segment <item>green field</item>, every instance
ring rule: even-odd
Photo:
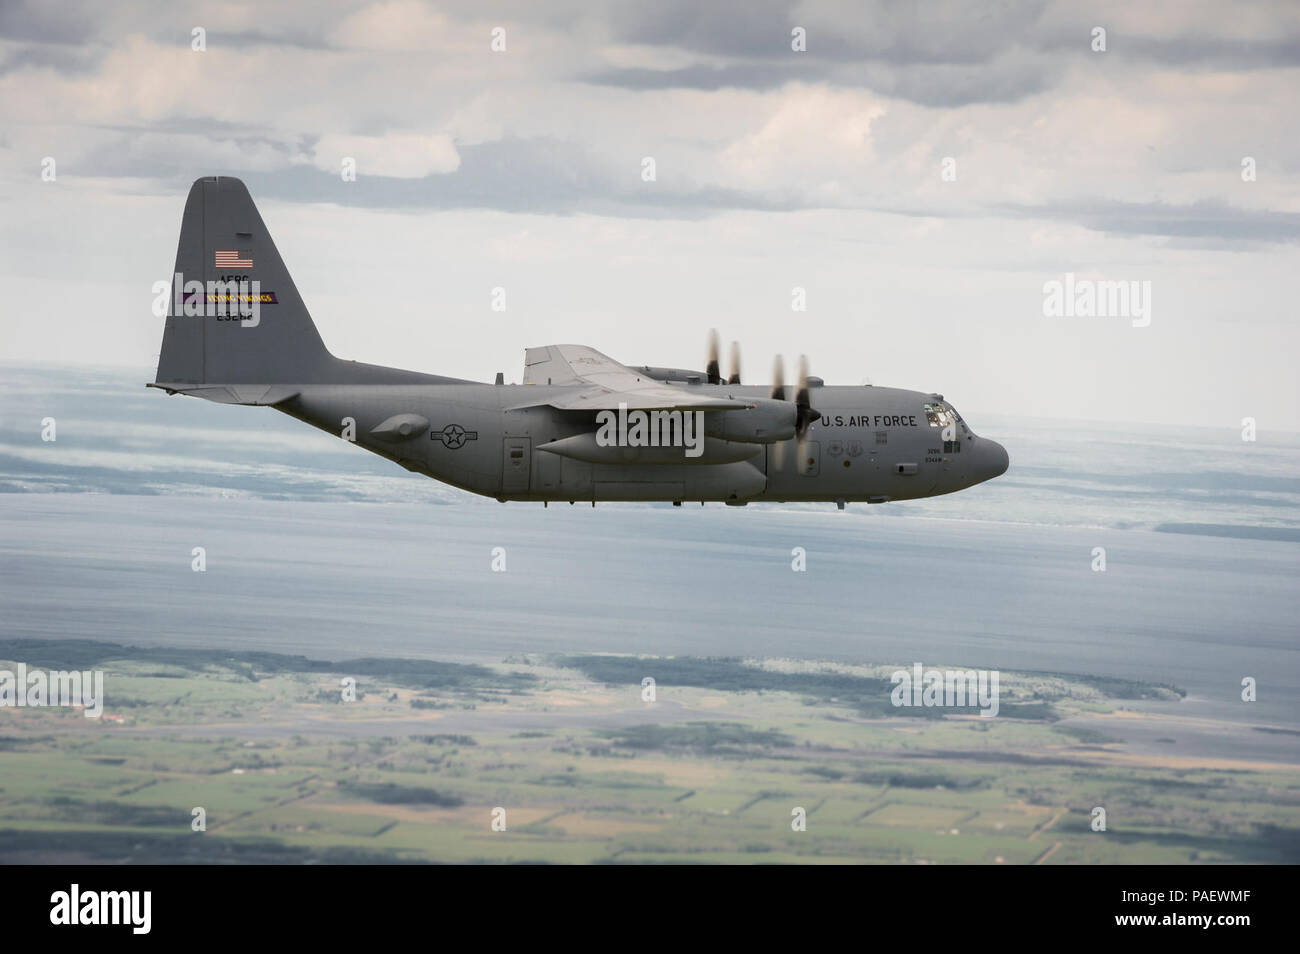
[[[272,654],[141,649],[81,641],[0,642],[0,668],[103,669],[106,717],[94,721],[70,709],[0,709],[0,862],[642,862],[1151,863],[1300,861],[1300,766],[1203,759],[1179,754],[1176,742],[1161,757],[1133,755],[1100,730],[1060,724],[1089,713],[1091,726],[1152,715],[1129,710],[1133,700],[1164,700],[1177,709],[1178,688],[1041,673],[1002,673],[1001,715],[986,720],[969,711],[896,709],[888,701],[890,666],[846,666],[806,661],[585,656],[513,658],[490,666],[394,659],[324,662]],[[342,701],[340,678],[356,678],[357,700]],[[1095,806],[1107,809],[1107,831],[1089,827]],[[656,679],[656,702],[641,700],[643,676]],[[193,808],[206,811],[206,831],[191,830]],[[806,831],[792,831],[792,811],[806,814]],[[492,830],[496,808],[504,808],[505,830]]]

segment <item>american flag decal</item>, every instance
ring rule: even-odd
[[[228,250],[218,250],[214,252],[215,264],[217,269],[241,268],[253,268],[253,263],[251,250],[242,251]]]

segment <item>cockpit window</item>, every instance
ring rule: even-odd
[[[961,442],[957,435],[957,425],[960,425],[961,433],[969,433],[968,429],[954,408],[946,402],[941,401],[934,403],[926,403],[923,407],[929,426],[942,429],[943,453],[959,453],[961,449]]]
[[[957,417],[955,410],[945,402],[924,404],[924,411],[930,427],[946,428],[956,423]]]

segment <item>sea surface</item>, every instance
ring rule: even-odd
[[[1182,702],[1134,704],[1213,724],[1300,729],[1300,652],[1296,576],[1300,563],[1300,435],[1264,430],[1245,443],[1238,429],[992,418],[973,421],[978,431],[1007,445],[1012,468],[995,481],[949,497],[880,506],[696,506],[499,504],[437,484],[264,408],[228,407],[143,389],[150,372],[0,367],[0,633],[7,637],[92,638],[132,644],[269,650],[335,659],[377,654],[496,661],[510,654],[572,651],[782,657],[1100,674],[1179,686],[1189,693]],[[1300,734],[1257,733],[1273,756],[1296,761]],[[1245,677],[1258,679],[1258,702],[1240,701]],[[807,572],[790,570],[795,547],[807,551]],[[206,572],[190,569],[195,546],[206,551]],[[46,418],[55,420],[57,441],[40,439]],[[1105,547],[1106,571],[1093,570],[1096,547]],[[491,569],[496,547],[504,548],[505,572]]]
[[[153,369],[137,371],[0,366],[0,492],[62,492],[262,498],[266,499],[501,506],[422,477],[270,409],[221,405],[145,388]],[[1263,420],[1255,441],[1243,441],[1238,421],[1226,420],[1218,427],[1009,418],[980,414],[970,417],[975,430],[1008,446],[1012,468],[999,479],[959,494],[872,507],[872,518],[928,516],[1044,526],[1184,530],[1300,541],[1300,433],[1269,429]],[[42,419],[55,419],[57,442],[41,441]],[[782,505],[787,509],[825,509],[820,505]]]

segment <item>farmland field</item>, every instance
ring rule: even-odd
[[[1002,714],[987,720],[972,710],[907,710],[889,705],[890,666],[861,666],[815,661],[590,655],[510,657],[491,665],[377,658],[327,662],[277,654],[141,648],[86,641],[0,642],[0,657],[52,668],[104,670],[106,702],[100,720],[71,709],[0,709],[0,861],[173,862],[691,862],[1072,863],[1291,862],[1300,861],[1300,765],[1179,753],[1178,688],[1056,674],[1001,673]],[[1106,725],[1157,721],[1164,752],[1143,755],[1106,734]],[[1170,716],[1133,708],[1141,700],[1164,702]],[[642,678],[655,678],[654,702],[643,699]],[[1106,811],[1106,831],[1093,831],[1093,811]],[[344,677],[355,679],[355,700],[344,701]],[[195,808],[203,808],[206,831],[193,831]]]

